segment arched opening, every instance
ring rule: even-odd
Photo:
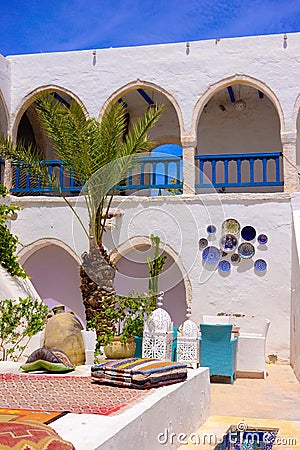
[[[133,84],[126,86],[113,95],[109,100],[118,102],[122,104],[127,114],[129,129],[136,119],[141,116],[146,108],[151,108],[153,104],[163,105],[164,109],[162,114],[158,121],[148,134],[149,139],[153,142],[153,149],[150,156],[139,162],[137,166],[133,169],[132,175],[122,182],[118,188],[119,192],[124,195],[158,195],[159,190],[165,188],[172,188],[171,180],[179,175],[180,171],[182,155],[177,156],[177,169],[172,168],[176,159],[172,150],[181,146],[181,117],[179,117],[179,110],[177,105],[173,98],[157,86],[152,86],[148,83],[142,84]],[[161,153],[160,157],[157,153]]]
[[[117,293],[120,295],[125,295],[131,292],[143,293],[148,291],[149,269],[147,262],[147,255],[153,256],[149,245],[142,245],[136,248],[132,248],[116,262],[117,270],[114,285]],[[159,275],[159,290],[164,291],[164,302],[163,306],[169,313],[175,326],[181,324],[186,318],[187,298],[185,285],[181,271],[178,265],[170,254],[166,250],[161,254],[167,257],[167,261],[163,270]]]
[[[198,122],[197,133],[197,152],[196,160],[198,167],[211,181],[215,188],[222,192],[271,192],[283,190],[282,147],[280,132],[280,120],[278,112],[272,100],[257,87],[241,82],[221,87],[210,97],[204,106]],[[197,185],[201,193],[201,180],[197,179]]]
[[[60,161],[54,150],[51,142],[40,123],[35,97],[44,93],[48,93],[61,104],[69,109],[71,101],[77,101],[84,111],[83,104],[70,92],[68,92],[59,87],[49,86],[37,90],[26,98],[19,110],[14,123],[12,135],[16,142],[22,142],[28,148],[30,147],[38,151],[44,160],[49,173],[55,176],[63,192],[67,195],[71,195],[78,194],[82,188],[77,184],[71,171],[64,169],[63,161]],[[12,167],[13,171],[12,176],[12,181],[13,187],[10,191],[15,195],[41,195],[45,193],[46,195],[57,194],[57,188],[47,183],[42,183],[40,177],[35,176],[27,167],[17,162],[13,162]]]
[[[85,321],[85,313],[81,297],[80,286],[79,268],[78,263],[65,249],[57,245],[50,244],[42,247],[33,252],[30,252],[30,256],[26,259],[23,265],[31,279],[31,281],[40,296],[48,306],[50,308],[59,304],[64,304],[68,310],[73,311],[83,324]]]

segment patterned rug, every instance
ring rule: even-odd
[[[146,396],[146,392],[139,390],[130,388],[102,385],[92,382],[91,377],[79,377],[46,375],[6,374],[0,374],[0,408],[7,408],[66,412],[92,414],[108,415],[118,411],[133,402]]]
[[[26,421],[32,422],[32,421],[46,424],[50,424],[67,413],[68,412],[54,411],[46,411],[34,410],[22,409],[0,408],[0,422],[16,421],[28,422]]]

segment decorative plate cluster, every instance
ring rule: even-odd
[[[224,221],[221,228],[222,233],[219,246],[209,245],[209,240],[215,234],[217,230],[216,226],[211,224],[207,226],[208,239],[202,237],[199,241],[199,248],[202,252],[202,258],[205,263],[211,265],[217,265],[220,272],[225,273],[230,271],[232,263],[236,265],[244,259],[250,259],[254,257],[256,251],[254,244],[256,240],[259,245],[266,245],[268,241],[268,236],[265,234],[259,234],[258,236],[255,228],[249,225],[247,225],[242,228],[239,222],[236,219],[230,218]],[[254,263],[254,269],[258,272],[264,272],[267,268],[267,264],[265,260],[261,259],[257,259]],[[224,260],[225,256],[230,256],[231,264],[228,260]],[[240,238],[243,242],[238,242]]]

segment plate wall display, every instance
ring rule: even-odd
[[[218,269],[222,272],[225,273],[230,271],[231,266],[230,262],[226,261],[228,260],[222,260],[224,261],[220,261],[218,265]]]
[[[208,234],[212,234],[216,233],[216,227],[213,225],[208,225],[207,228],[207,232]]]
[[[250,226],[245,226],[241,231],[241,235],[244,240],[247,241],[252,241],[256,236],[256,231],[254,227]]]
[[[265,271],[267,267],[267,265],[266,261],[262,259],[259,259],[254,262],[254,266],[255,270],[259,271],[260,272]]]
[[[245,243],[240,244],[238,248],[238,253],[240,257],[244,259],[248,259],[253,257],[255,253],[255,249],[253,245],[252,244],[248,242],[243,242]]]
[[[263,245],[267,244],[268,240],[268,236],[264,234],[260,234],[257,238],[258,243],[262,245]]]
[[[236,262],[237,263],[241,261],[241,258],[239,254],[235,253],[231,255],[231,260],[232,262]]]
[[[236,235],[238,234],[240,230],[240,226],[239,222],[236,219],[230,218],[224,221],[222,225],[222,232],[225,234],[231,234]]]
[[[235,251],[238,245],[238,241],[236,237],[232,234],[226,234],[221,238],[221,242],[220,242],[222,250],[226,252],[231,252]]]
[[[205,238],[201,238],[199,241],[199,249],[201,250],[205,249],[208,245],[208,240]]]
[[[202,259],[208,264],[217,264],[219,261],[221,257],[221,252],[217,247],[213,246],[210,246],[205,248],[202,254]]]

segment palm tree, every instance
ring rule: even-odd
[[[147,138],[147,133],[156,123],[161,113],[163,108],[157,106],[148,108],[140,118],[127,130],[126,110],[122,104],[109,104],[100,122],[93,118],[87,118],[78,103],[73,100],[68,108],[48,94],[36,98],[38,114],[41,124],[50,140],[58,158],[64,161],[64,166],[74,173],[75,180],[80,184],[85,183],[82,193],[86,202],[89,218],[89,228],[85,227],[68,199],[64,197],[66,201],[76,215],[89,239],[89,250],[82,255],[82,264],[80,268],[82,298],[85,307],[87,323],[93,322],[96,327],[98,322],[106,323],[108,333],[115,326],[106,316],[102,301],[109,299],[114,302],[115,291],[113,283],[115,274],[115,269],[103,245],[103,236],[111,204],[117,184],[122,180],[127,177],[128,171],[135,163],[139,153],[149,151],[153,145]],[[34,148],[26,147],[21,141],[15,145],[9,138],[2,137],[0,144],[0,156],[16,161],[22,161],[31,166],[32,170],[40,177],[45,174],[41,156]],[[52,184],[57,181],[52,179]]]

